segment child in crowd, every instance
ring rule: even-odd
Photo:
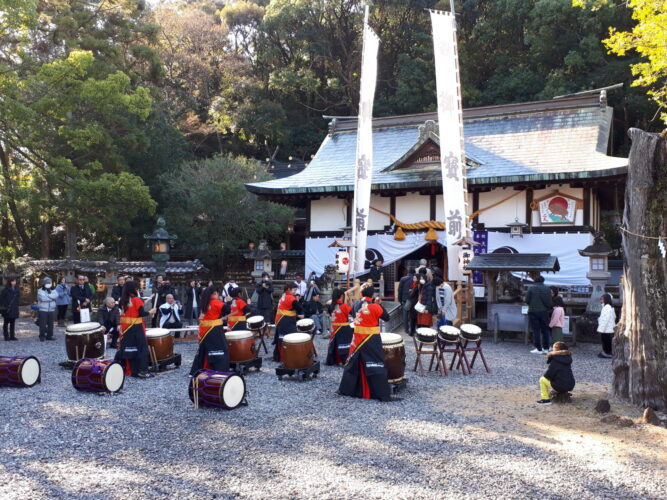
[[[563,342],[555,342],[552,351],[548,353],[547,358],[548,367],[546,371],[539,381],[541,396],[541,400],[536,402],[541,405],[551,405],[551,400],[549,392],[551,390],[557,393],[566,393],[572,390],[575,386],[575,381],[571,366],[572,362],[571,352],[567,349],[567,345]]]
[[[559,342],[563,340],[564,306],[564,302],[562,297],[557,295],[552,300],[554,306],[551,317],[549,325],[551,329],[551,336],[554,341]]]

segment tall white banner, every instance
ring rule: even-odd
[[[464,280],[458,264],[460,247],[452,244],[466,235],[467,221],[467,211],[462,104],[461,99],[455,19],[453,13],[438,11],[430,11],[432,24],[435,61],[438,118],[444,206],[449,275],[450,280]]]
[[[363,44],[360,87],[360,97],[357,135],[355,185],[352,224],[352,239],[354,260],[351,272],[362,272],[364,268],[368,221],[370,206],[373,158],[372,121],[373,105],[377,74],[377,59],[379,44],[379,39],[367,24],[368,11],[366,13],[363,34]]]

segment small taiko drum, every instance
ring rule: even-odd
[[[422,328],[417,328],[416,333],[416,338],[420,341],[426,343],[435,343],[437,338],[437,331],[431,328],[425,327],[420,327]]]
[[[461,332],[461,336],[466,340],[473,341],[478,341],[481,339],[481,335],[482,331],[480,327],[476,325],[472,324],[462,324],[460,327]]]
[[[315,353],[311,334],[300,332],[288,334],[283,337],[282,346],[281,358],[284,368],[297,370],[310,368],[313,364],[315,359]]]
[[[146,336],[150,354],[149,358],[151,362],[158,361],[158,362],[172,358],[174,354],[174,338],[169,329],[159,328],[152,328],[146,330]]]
[[[255,345],[255,337],[253,331],[240,330],[236,331],[229,331],[225,333],[230,357],[230,362],[235,363],[241,363],[253,360],[257,357]]]
[[[41,366],[38,359],[34,356],[24,357],[12,357],[0,356],[0,387],[31,387],[41,381]]]
[[[250,330],[257,331],[263,329],[266,325],[266,323],[263,316],[259,315],[249,317],[246,321],[247,327]]]
[[[442,342],[447,343],[455,343],[459,341],[460,337],[460,330],[454,326],[448,325],[442,325],[439,329],[438,333],[438,337]]]
[[[190,382],[188,394],[191,400],[196,407],[203,406],[227,409],[233,409],[245,402],[246,386],[244,378],[236,373],[226,372],[220,372],[204,369],[198,371],[193,377]]]
[[[384,361],[389,383],[397,383],[402,381],[404,377],[406,362],[406,356],[404,343],[402,338],[399,334],[391,333],[381,333],[381,337],[384,354]]]
[[[312,333],[315,329],[315,322],[311,319],[306,318],[297,320],[296,325],[298,332],[307,333]]]
[[[76,390],[86,392],[102,392],[115,393],[121,390],[124,384],[125,378],[125,374],[123,368],[120,363],[110,360],[104,360],[84,358],[80,360],[76,363],[72,372],[72,384]]]
[[[104,329],[98,322],[85,322],[67,326],[65,334],[65,339],[67,356],[69,361],[74,362],[84,358],[103,358],[105,354],[105,346]]]

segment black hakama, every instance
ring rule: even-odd
[[[325,364],[331,366],[345,364],[349,353],[350,344],[351,344],[353,336],[353,329],[348,325],[344,325],[336,328],[329,343],[327,356]]]
[[[282,345],[282,340],[285,335],[291,333],[297,333],[296,325],[297,317],[293,316],[283,315],[276,324],[275,328],[275,332],[273,340],[274,348],[273,357],[274,361],[280,362],[281,360],[280,354]]]
[[[224,327],[221,325],[212,327],[199,343],[199,348],[194,358],[190,373],[193,377],[200,369],[208,369],[216,371],[228,372],[230,368],[229,350],[227,345]]]
[[[345,365],[338,392],[343,395],[368,399],[377,399],[383,401],[391,401],[391,389],[388,382],[387,371],[384,364],[384,353],[380,334],[374,334],[359,348],[352,354]]]
[[[114,359],[122,365],[125,370],[126,375],[136,376],[140,373],[148,371],[149,355],[148,345],[143,324],[139,323],[131,325],[123,332],[118,349],[115,355]]]

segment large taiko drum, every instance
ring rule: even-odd
[[[243,377],[235,373],[225,372],[220,372],[204,369],[197,372],[193,377],[190,382],[188,393],[191,400],[196,407],[203,406],[227,409],[235,409],[245,401],[246,389],[245,381]]]
[[[404,377],[406,362],[406,356],[404,343],[402,338],[399,334],[391,333],[381,333],[382,344],[384,352],[384,361],[389,383],[397,383],[402,381]]]
[[[247,328],[250,330],[256,331],[260,330],[264,328],[266,324],[263,316],[259,315],[249,317],[246,321]]]
[[[174,338],[172,335],[170,330],[162,328],[152,328],[146,330],[146,336],[150,354],[149,358],[151,362],[158,361],[158,362],[172,358],[174,354]]]
[[[462,324],[460,327],[461,332],[461,336],[466,340],[478,342],[481,338],[482,329],[478,326],[473,324]]]
[[[255,346],[255,337],[253,331],[239,330],[237,331],[229,331],[225,334],[229,350],[230,362],[235,363],[241,363],[250,361],[256,358],[257,354]]]
[[[76,390],[86,392],[102,392],[115,393],[121,390],[124,384],[125,376],[124,370],[120,363],[110,360],[104,360],[84,358],[80,360],[76,363],[72,372],[72,384]]]
[[[307,333],[290,333],[283,337],[281,357],[284,368],[297,370],[310,368],[313,364],[315,360],[315,353],[311,335]]]
[[[315,329],[315,321],[309,318],[305,318],[297,321],[296,326],[298,332],[307,333],[312,333]]]
[[[416,329],[416,339],[424,343],[435,343],[437,339],[437,331],[431,328],[425,327],[421,327]]]
[[[0,356],[0,387],[31,387],[41,381],[41,366],[38,359],[34,356],[24,357],[12,357]]]
[[[103,358],[105,354],[105,346],[104,329],[98,322],[86,322],[67,326],[65,334],[65,339],[67,356],[69,361],[74,362],[84,358]]]

